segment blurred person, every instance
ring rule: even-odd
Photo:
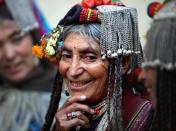
[[[43,131],[48,131],[52,129],[52,123],[55,115],[56,121],[53,130],[58,131],[73,131],[77,130],[82,131],[104,131],[109,130],[116,131],[120,131],[124,130],[129,131],[143,131],[148,130],[150,123],[150,115],[151,103],[147,100],[138,95],[135,94],[135,87],[137,84],[134,78],[137,73],[143,58],[141,46],[139,39],[137,24],[137,13],[134,8],[124,7],[122,3],[119,2],[115,3],[112,1],[99,1],[99,4],[92,0],[87,2],[83,0],[81,4],[78,4],[72,7],[58,25],[50,34],[44,35],[41,44],[32,48],[37,57],[45,57],[49,59],[55,59],[58,63],[58,71],[54,85],[52,97],[49,108],[43,128]],[[70,96],[58,110],[58,105],[62,99],[61,95],[63,83],[65,88],[66,94]]]
[[[176,76],[176,1],[168,2],[167,0],[162,6],[158,12],[154,15],[152,24],[147,34],[147,42],[145,48],[145,55],[146,59],[143,65],[143,70],[139,76],[139,80],[144,83],[145,86],[150,95],[151,102],[155,111],[155,116],[152,124],[151,131],[176,131],[176,82],[175,84]]]
[[[44,120],[44,116],[46,112],[49,103],[50,95],[51,88],[53,83],[56,72],[53,66],[48,61],[44,60],[40,60],[35,57],[32,53],[32,44],[38,42],[40,35],[49,29],[44,21],[41,25],[42,20],[39,22],[43,18],[37,7],[36,3],[34,1],[26,0],[6,0],[4,1],[0,1],[0,74],[1,78],[0,91],[0,126],[2,131],[33,131],[40,130]],[[45,25],[45,29],[42,25]]]

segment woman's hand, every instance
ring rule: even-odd
[[[80,126],[86,128],[87,128],[91,125],[89,125],[89,121],[87,117],[86,117],[84,113],[89,114],[94,114],[94,110],[92,109],[88,106],[84,104],[79,103],[82,102],[86,100],[86,97],[84,96],[74,96],[67,99],[67,100],[61,108],[57,111],[56,116],[56,131],[68,131],[73,127]]]

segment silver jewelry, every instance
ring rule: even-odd
[[[72,113],[67,113],[66,115],[68,120],[70,120],[76,118],[77,118],[77,112],[70,112]]]

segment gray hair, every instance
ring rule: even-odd
[[[63,39],[64,41],[66,37],[71,33],[78,33],[82,36],[87,36],[91,38],[96,42],[99,43],[100,41],[100,32],[101,32],[100,28],[100,24],[94,23],[95,24],[90,24],[74,25],[70,25],[65,27],[63,33]]]

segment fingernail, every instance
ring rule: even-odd
[[[80,96],[80,100],[83,101],[86,99],[86,96]]]

